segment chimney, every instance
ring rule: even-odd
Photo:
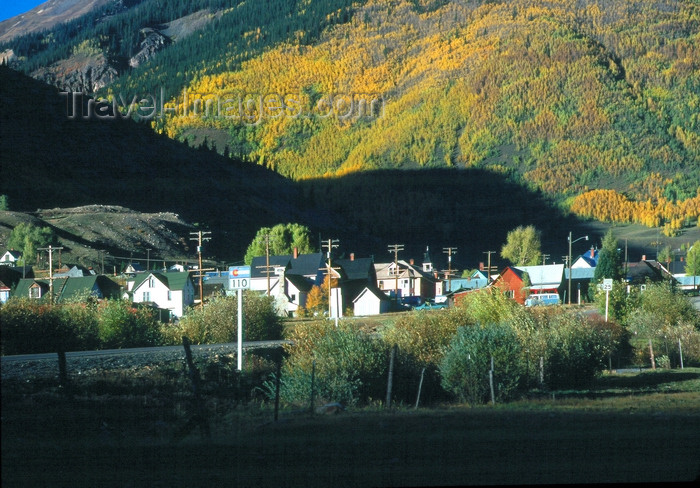
[[[414,264],[414,259],[412,258],[409,260],[409,264],[413,266]]]
[[[294,247],[293,252],[293,259],[297,259],[298,257],[298,247]]]
[[[642,255],[642,259],[640,260],[644,261],[648,260],[646,259],[646,255]]]
[[[485,267],[484,262],[480,262],[479,265],[479,270],[483,272]]]
[[[350,253],[350,261],[354,261],[355,257],[355,254],[354,253]]]
[[[590,258],[595,258],[595,248],[592,246],[590,250]]]

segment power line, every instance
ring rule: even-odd
[[[452,291],[451,286],[451,278],[453,274],[451,265],[452,263],[452,255],[456,253],[458,247],[447,247],[443,249],[443,253],[448,255],[448,269],[446,274],[448,278],[448,285],[449,291]]]
[[[399,291],[398,282],[399,271],[398,258],[398,253],[404,250],[404,244],[393,244],[388,246],[388,251],[394,253],[394,262],[395,284],[395,298],[398,305],[398,295]]]
[[[333,270],[339,270],[339,267],[334,268],[331,263],[332,255],[332,249],[339,247],[339,239],[329,239],[321,245],[326,249],[327,255],[327,259],[326,268],[321,268],[326,270],[328,278],[328,305],[329,309],[328,314],[329,320],[332,316],[332,295],[331,291],[332,273]],[[339,310],[336,310],[336,320],[339,313]]]
[[[211,237],[205,237],[205,235],[210,235],[212,232],[204,231],[200,231],[196,232],[190,232],[190,235],[195,236],[190,238],[190,240],[197,241],[198,264],[199,274],[194,276],[199,278],[200,304],[200,308],[203,308],[203,283],[204,271],[209,271],[214,269],[208,269],[206,270],[202,269],[202,245],[203,241],[207,241],[211,240]]]
[[[49,255],[49,298],[51,303],[53,303],[53,279],[54,281],[53,272],[53,251],[57,250],[60,252],[64,247],[54,247],[50,245],[46,248],[40,248],[37,250],[44,250],[48,251]]]

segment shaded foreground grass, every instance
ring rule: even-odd
[[[179,443],[172,442],[172,425],[182,423],[184,404],[175,397],[174,403],[146,395],[65,398],[54,391],[14,394],[3,385],[2,432],[2,486],[220,486],[411,486],[512,484],[660,482],[695,480],[700,473],[700,378],[696,370],[606,376],[600,382],[598,395],[577,396],[571,392],[503,405],[475,407],[457,406],[422,410],[400,409],[390,412],[366,409],[330,417],[288,412],[275,424],[268,406],[210,404],[212,439],[202,439],[196,429]]]

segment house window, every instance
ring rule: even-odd
[[[148,281],[148,286],[149,288],[153,288],[155,287],[154,278],[152,277],[150,277]]]
[[[172,301],[172,294],[171,290],[168,290],[167,293],[167,299],[168,301]]]
[[[32,298],[37,299],[41,297],[40,288],[37,286],[33,286],[35,287],[31,287],[29,291],[29,297]]]
[[[150,292],[143,292],[142,299],[143,302],[149,302],[150,300]]]

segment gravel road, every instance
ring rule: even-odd
[[[174,363],[185,364],[185,354],[183,346],[169,346],[163,347],[96,351],[70,352],[66,353],[66,362],[69,376],[97,373],[112,370],[120,370],[139,369],[144,367]],[[2,380],[30,377],[58,377],[58,355],[54,354],[46,354],[1,357],[1,376]],[[236,349],[236,343],[210,345],[192,345],[192,351],[195,362],[198,358],[222,356],[235,357]],[[254,343],[245,343],[244,349],[248,350],[254,348],[279,346],[281,341],[263,341]]]

